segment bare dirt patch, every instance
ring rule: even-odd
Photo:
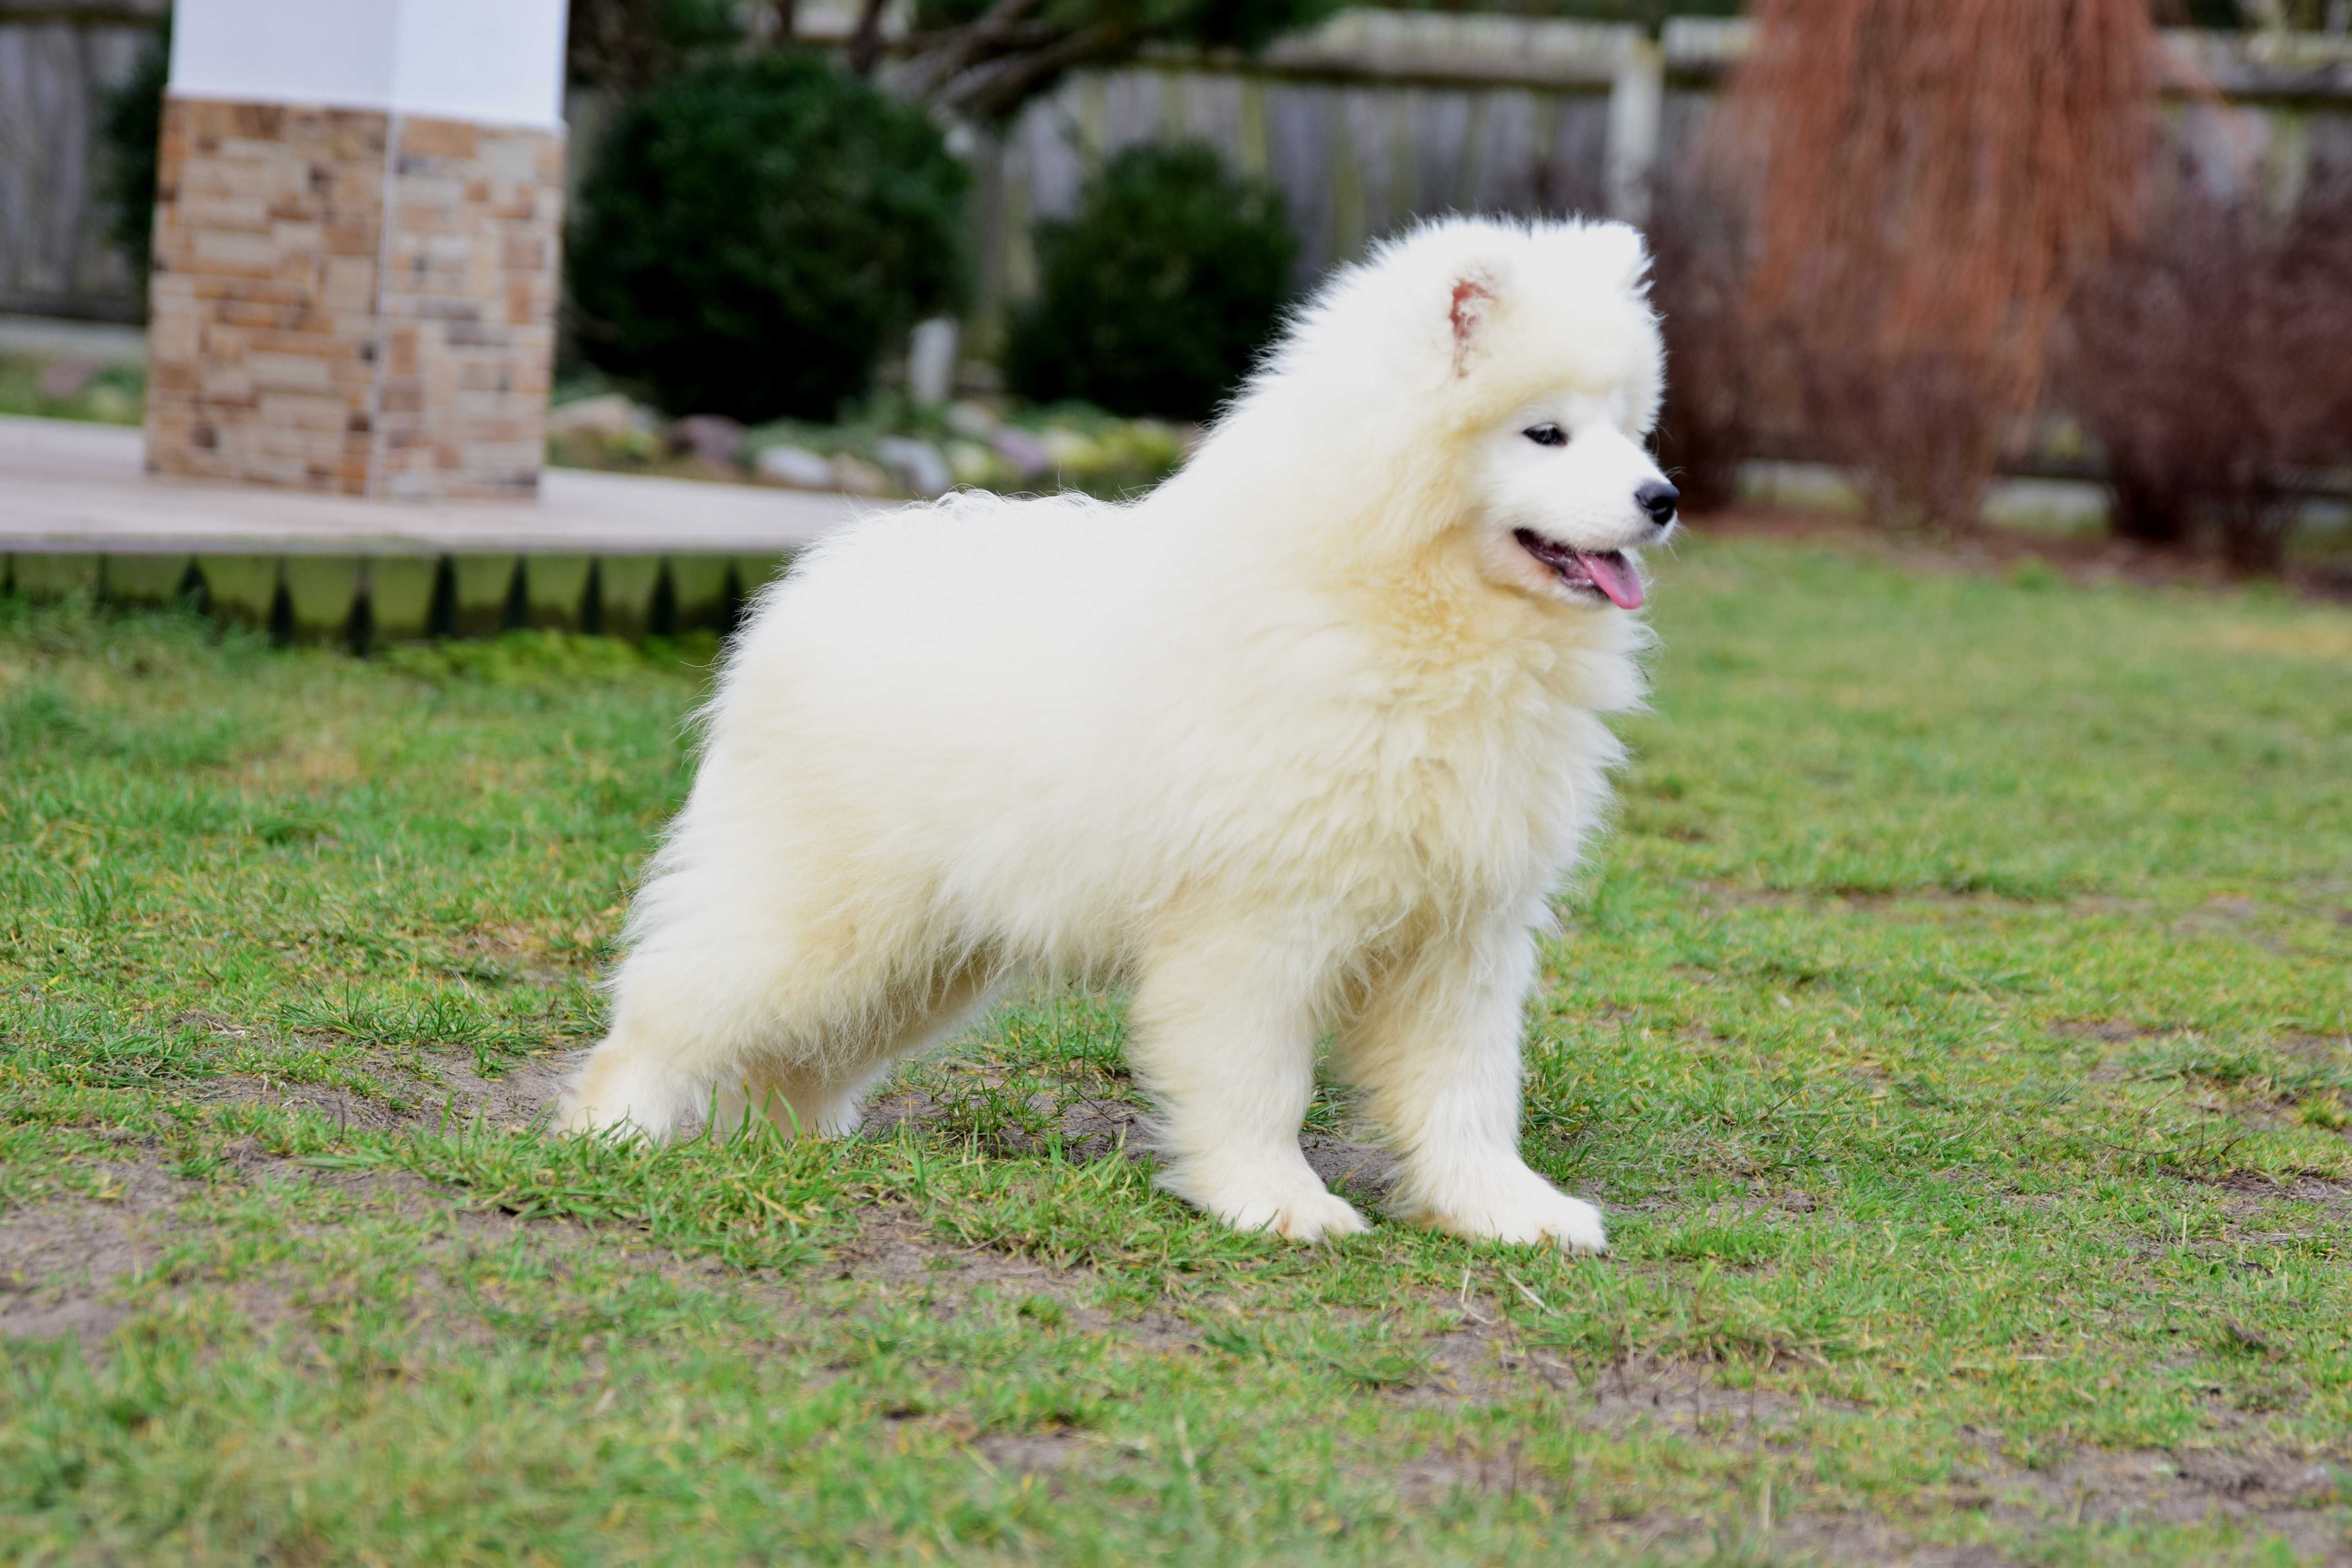
[[[2333,1037],[2299,1034],[2281,1037],[2275,1043],[2277,1048],[2298,1058],[2326,1065],[2352,1063],[2352,1034]],[[2352,911],[2347,911],[2344,923],[2352,924]]]
[[[253,1075],[224,1075],[202,1082],[190,1096],[198,1104],[247,1105],[284,1110],[300,1109],[313,1111],[344,1131],[385,1131],[411,1124],[415,1113],[412,1106],[388,1101],[347,1087]]]
[[[503,1129],[520,1130],[533,1126],[551,1115],[577,1061],[575,1054],[567,1052],[531,1057],[488,1078],[460,1059],[449,1058],[435,1063],[441,1082],[425,1089],[431,1119],[469,1121],[478,1119]]]
[[[1844,1513],[1801,1514],[1776,1523],[1769,1537],[1777,1552],[1831,1563],[1865,1564],[1873,1568],[2008,1568],[2015,1560],[1987,1546],[1921,1545],[1885,1521],[1864,1515]]]
[[[163,1220],[191,1188],[154,1166],[110,1162],[101,1170],[106,1200],[79,1197],[29,1203],[0,1213],[0,1337],[49,1339],[71,1335],[87,1346],[103,1341],[129,1313],[109,1298],[123,1278],[152,1265],[163,1250]]]
[[[2255,1533],[2284,1540],[2303,1562],[2352,1564],[2352,1517],[2342,1505],[2352,1499],[2352,1447],[2326,1456],[2214,1446],[2145,1451],[2078,1450],[2054,1464],[2030,1468],[2001,1455],[1997,1440],[1986,1435],[1974,1456],[1944,1484],[1916,1495],[1913,1517],[1976,1513],[2033,1539],[2053,1530],[2129,1521],[2193,1523],[2217,1515]],[[1711,1384],[1704,1369],[1654,1365],[1606,1371],[1593,1385],[1587,1423],[1621,1431],[1634,1426],[1662,1426],[1709,1443],[1780,1454],[1801,1475],[1809,1458],[1792,1426],[1802,1406],[1780,1395],[1753,1395]],[[1843,1563],[1944,1568],[2008,1563],[2014,1559],[1988,1547],[1924,1544],[1885,1518],[1845,1512],[1800,1511],[1757,1531],[1779,1555]]]
[[[430,1063],[431,1078],[416,1077],[383,1055],[366,1063],[370,1075],[397,1084],[396,1098],[386,1098],[342,1086],[248,1075],[227,1075],[202,1081],[194,1096],[199,1103],[251,1105],[312,1110],[345,1130],[381,1131],[483,1121],[495,1127],[520,1131],[544,1118],[554,1107],[572,1062],[568,1053],[527,1058],[492,1076],[486,1076],[460,1058],[444,1056]]]
[[[2024,1526],[2052,1522],[2193,1522],[2217,1515],[2285,1540],[2302,1560],[2336,1564],[2352,1563],[2352,1536],[2347,1531],[2342,1482],[2352,1447],[2330,1456],[2184,1447],[2174,1450],[2125,1451],[2081,1450],[2048,1468],[2026,1469],[1988,1452],[1968,1481],[1982,1489],[1996,1517]]]
[[[1700,880],[1692,884],[1716,910],[1782,907],[1816,910],[1878,912],[1903,906],[1920,906],[1951,911],[2016,911],[2047,906],[1990,892],[1959,892],[1930,886],[1895,889],[1822,888],[1760,888]]]
[[[1118,1153],[1139,1159],[1150,1153],[1149,1113],[1130,1100],[1099,1096],[1070,1098],[1047,1092],[1033,1093],[1008,1116],[1001,1107],[981,1107],[975,1101],[1005,1080],[999,1069],[971,1069],[972,1092],[940,1094],[908,1087],[875,1099],[865,1110],[859,1131],[867,1136],[888,1136],[902,1128],[952,1133],[985,1116],[988,1124],[979,1142],[993,1154],[1022,1155],[1040,1153],[1057,1136],[1066,1158],[1083,1163]],[[1395,1159],[1379,1144],[1333,1134],[1303,1132],[1300,1146],[1310,1167],[1334,1191],[1358,1203],[1378,1203],[1393,1188],[1399,1173]]]
[[[2192,1522],[2218,1514],[2252,1531],[2284,1539],[2305,1561],[2351,1564],[2352,1447],[2306,1453],[2215,1445],[2144,1451],[2081,1450],[2031,1468],[2002,1454],[1998,1434],[1979,1434],[1971,1458],[1944,1485],[1920,1494],[1913,1514],[1979,1513],[2031,1536],[2055,1528],[2132,1521]],[[1801,1422],[1822,1410],[1866,1417],[1866,1407],[1842,1401],[1803,1400],[1770,1390],[1727,1386],[1712,1364],[1643,1356],[1597,1365],[1526,1341],[1515,1325],[1466,1289],[1457,1302],[1458,1326],[1423,1343],[1430,1373],[1396,1397],[1414,1403],[1478,1405],[1526,1394],[1531,1383],[1567,1399],[1577,1423],[1617,1435],[1637,1429],[1671,1432],[1712,1447],[1780,1456],[1799,1478],[1810,1468]],[[1818,1510],[1772,1516],[1769,1502],[1744,1539],[1770,1557],[1930,1568],[1978,1568],[2012,1561],[1989,1547],[1922,1544],[1884,1517]],[[1395,1475],[1395,1485],[1416,1501],[1434,1501],[1457,1491],[1508,1494],[1529,1484],[1510,1445],[1464,1441],[1418,1456]],[[1687,1536],[1687,1520],[1635,1521],[1631,1536],[1649,1544],[1706,1545]]]
[[[830,1247],[817,1281],[921,1292],[934,1312],[947,1318],[964,1310],[982,1290],[1046,1304],[1051,1325],[1075,1332],[1116,1333],[1123,1344],[1148,1351],[1203,1350],[1198,1329],[1175,1313],[1160,1308],[1114,1315],[1091,1302],[1094,1271],[1082,1268],[1061,1268],[1024,1254],[951,1241],[908,1206],[877,1204],[861,1214],[856,1234]],[[814,1297],[804,1285],[780,1285],[776,1300],[788,1318],[808,1310]]]
[[[1779,1455],[1798,1476],[1807,1468],[1800,1421],[1811,1411],[1864,1412],[1843,1401],[1804,1401],[1774,1391],[1727,1386],[1709,1364],[1643,1356],[1604,1364],[1577,1364],[1561,1352],[1527,1344],[1508,1321],[1492,1319],[1465,1293],[1462,1326],[1429,1343],[1431,1377],[1401,1397],[1418,1403],[1483,1405],[1526,1394],[1531,1383],[1566,1401],[1568,1421],[1617,1436],[1638,1430],[1668,1432],[1711,1447]],[[1921,1568],[1978,1568],[2010,1561],[1986,1549],[1922,1545],[1883,1519],[1855,1513],[1786,1513],[1790,1498],[1785,1489],[1777,1513],[1768,1493],[1759,1498],[1759,1516],[1725,1532],[1693,1535],[1690,1520],[1681,1516],[1589,1522],[1601,1533],[1642,1550],[1664,1545],[1738,1561],[1789,1558]],[[1524,1469],[1519,1442],[1456,1438],[1450,1446],[1432,1448],[1402,1467],[1393,1480],[1409,1500],[1427,1505],[1464,1492],[1505,1496],[1546,1484]],[[1966,1489],[1955,1507],[1979,1508],[1989,1499]]]
[[[957,1068],[946,1092],[905,1086],[873,1100],[864,1109],[859,1131],[866,1135],[887,1137],[903,1128],[929,1131],[968,1132],[991,1152],[1008,1156],[1041,1153],[1056,1135],[1067,1159],[1088,1162],[1118,1152],[1139,1152],[1145,1141],[1143,1110],[1130,1101],[1114,1097],[1034,1091],[1013,1102],[1003,1098],[1010,1074],[994,1068]]]
[[[989,1434],[979,1437],[971,1447],[994,1469],[1005,1475],[1052,1477],[1099,1444],[1097,1439],[1078,1432],[1058,1431],[1044,1433]]]
[[[909,1208],[887,1205],[865,1212],[856,1234],[829,1249],[834,1279],[891,1286],[949,1283],[960,1292],[982,1282],[1042,1288],[1068,1285],[1082,1277],[1074,1271],[1058,1269],[1025,1256],[978,1247],[957,1247],[942,1239]]]
[[[1359,1204],[1376,1204],[1389,1196],[1402,1172],[1393,1155],[1379,1144],[1332,1135],[1308,1133],[1302,1138],[1302,1148],[1309,1165],[1332,1191]]]
[[[115,1162],[99,1167],[105,1198],[73,1197],[25,1204],[0,1214],[0,1339],[52,1340],[71,1335],[88,1354],[103,1354],[105,1342],[133,1312],[119,1300],[127,1282],[173,1266],[173,1255],[212,1234],[217,1221],[202,1212],[207,1186],[173,1174],[158,1163]],[[412,1218],[439,1214],[449,1234],[436,1244],[436,1254],[504,1243],[525,1235],[533,1247],[563,1251],[597,1243],[591,1228],[561,1218],[527,1221],[480,1208],[407,1171],[392,1168],[320,1169],[274,1155],[248,1138],[217,1152],[213,1194],[224,1174],[247,1186],[280,1183],[362,1198],[386,1211]],[[236,1280],[228,1293],[254,1327],[266,1329],[286,1318],[298,1297],[316,1307],[332,1299],[336,1289],[291,1264]],[[444,1331],[487,1342],[490,1334],[452,1289],[445,1294],[457,1310],[429,1313]],[[334,1226],[324,1221],[289,1224],[288,1234],[324,1239]],[[440,1294],[437,1268],[429,1264],[411,1277],[428,1297]],[[220,1281],[202,1271],[186,1282],[190,1290],[216,1291]],[[680,1263],[669,1254],[640,1246],[651,1268]],[[176,1275],[164,1283],[175,1291],[181,1283]],[[298,1333],[294,1352],[309,1342]]]
[[[522,923],[511,923],[481,927],[458,936],[451,944],[451,951],[467,971],[499,983],[523,982],[544,984],[593,971],[593,934],[585,930],[573,933],[574,942],[562,950],[552,947],[542,933]]]
[[[2160,1038],[2188,1031],[2162,1026],[2141,1026],[2116,1020],[2089,1020],[2054,1023],[2049,1026],[2050,1033],[2057,1037],[2112,1044],[2123,1044]]]
[[[2185,1170],[2173,1173],[2178,1180],[2217,1189],[2248,1201],[2242,1205],[2231,1205],[2251,1215],[2263,1204],[2283,1200],[2317,1205],[2341,1205],[2352,1201],[2352,1184],[2314,1172],[2297,1172],[2277,1176],[2248,1170],[2231,1170],[2218,1174]]]

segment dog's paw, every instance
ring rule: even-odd
[[[665,1142],[686,1114],[698,1108],[702,1089],[675,1076],[642,1051],[618,1047],[611,1039],[583,1058],[563,1089],[552,1117],[553,1131],[566,1134],[596,1134],[620,1142]]]
[[[1327,1189],[1304,1166],[1299,1175],[1267,1176],[1253,1182],[1232,1181],[1212,1184],[1179,1180],[1170,1182],[1171,1189],[1223,1222],[1239,1230],[1268,1232],[1294,1241],[1309,1243],[1366,1232],[1370,1226],[1353,1206]]]
[[[1316,1192],[1287,1194],[1280,1199],[1253,1199],[1213,1211],[1220,1219],[1240,1230],[1265,1230],[1291,1240],[1308,1243],[1368,1232],[1370,1225],[1350,1204],[1319,1187]]]
[[[1531,1171],[1522,1170],[1507,1182],[1485,1187],[1475,1197],[1425,1205],[1423,1217],[1437,1228],[1465,1238],[1522,1244],[1549,1242],[1571,1252],[1599,1253],[1608,1250],[1606,1226],[1597,1206],[1564,1194]]]
[[[614,1111],[601,1107],[590,1100],[569,1094],[559,1101],[550,1123],[551,1131],[561,1135],[598,1136],[614,1142],[657,1142],[656,1137],[624,1110]]]

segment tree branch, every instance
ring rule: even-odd
[[[1056,30],[1041,24],[1036,29],[1023,25],[1044,0],[996,0],[988,10],[973,21],[960,27],[940,29],[929,37],[934,42],[914,45],[911,84],[917,96],[931,99],[936,90],[981,61],[1004,52],[1003,46],[1025,34],[1033,36],[1042,28],[1049,37]]]
[[[948,82],[933,100],[950,111],[977,119],[994,121],[1004,119],[1056,76],[1091,59],[1121,54],[1134,42],[1138,30],[1125,22],[1102,22],[1076,31],[1058,44],[1024,54],[1006,56],[965,71]]]
[[[858,20],[847,47],[847,62],[853,72],[861,77],[870,77],[882,56],[881,18],[887,0],[863,0]]]

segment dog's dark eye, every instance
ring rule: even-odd
[[[1566,444],[1567,437],[1557,424],[1545,423],[1529,427],[1523,432],[1527,438],[1540,446],[1549,447],[1559,447]]]

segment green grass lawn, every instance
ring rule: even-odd
[[[531,1129],[564,1052],[589,1040],[630,877],[689,777],[680,728],[703,679],[690,660],[560,638],[352,658],[272,649],[194,621],[0,605],[0,1552],[12,1562],[2352,1562],[2352,616],[2262,595],[2063,588],[2051,576],[1913,575],[1816,549],[1696,542],[1661,571],[1655,711],[1636,721],[1620,826],[1564,908],[1529,1036],[1528,1157],[1609,1210],[1618,1250],[1601,1260],[1468,1246],[1399,1226],[1312,1251],[1222,1232],[1157,1193],[1118,1142],[1133,1111],[1117,997],[1036,994],[896,1084],[867,1136],[833,1145],[702,1140],[652,1152],[548,1139]],[[1317,1105],[1318,1154],[1373,1192],[1381,1178],[1336,1093]]]

